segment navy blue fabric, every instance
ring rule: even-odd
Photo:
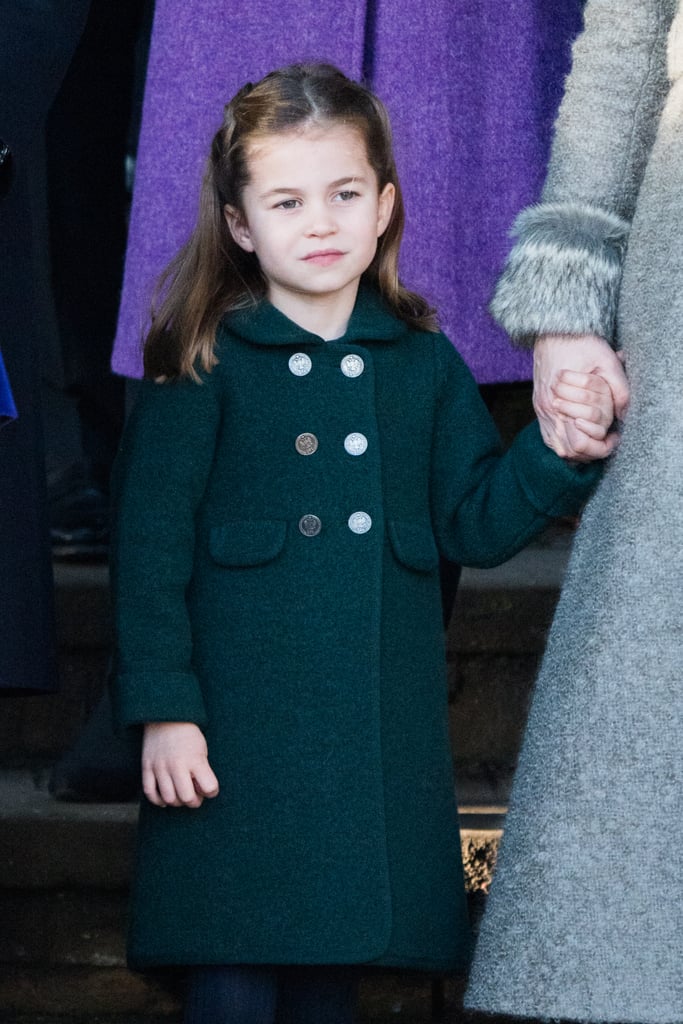
[[[44,121],[76,45],[87,14],[88,0],[73,0],[69,5],[52,0],[0,0],[0,131],[13,156],[13,177],[9,191],[0,207],[0,346],[20,417],[0,430],[0,578],[3,590],[0,624],[0,690],[4,693],[48,692],[57,688],[51,552],[49,541],[42,420],[40,404],[40,337],[46,332],[40,313],[46,302],[35,272],[38,251],[47,242],[35,229],[35,180],[40,177],[40,142]]]
[[[17,415],[16,408],[11,390],[10,384],[0,352],[0,425],[11,419],[15,419]]]
[[[196,968],[191,971],[183,1024],[290,1024],[354,1024],[357,989],[357,972],[335,967],[306,967],[211,966]]]

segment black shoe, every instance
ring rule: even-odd
[[[140,736],[133,732],[122,734],[115,732],[110,698],[107,690],[101,699],[73,747],[63,755],[53,768],[48,785],[50,793],[58,800],[69,802],[126,802],[138,798],[141,788],[140,747]]]
[[[92,478],[83,464],[75,464],[48,477],[48,494],[50,510],[50,529],[53,557],[65,560],[103,560],[107,558],[109,541],[109,498]]]

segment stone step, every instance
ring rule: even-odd
[[[80,893],[95,890],[107,894],[126,893],[131,878],[137,811],[137,802],[100,804],[63,802],[53,799],[47,788],[48,768],[34,771],[0,769],[0,897],[10,913],[19,898],[31,893],[47,893],[56,907],[64,907],[72,917],[77,917],[81,903],[62,896],[66,892]],[[501,835],[505,811],[504,805],[472,802],[477,786],[476,780],[470,779],[465,788],[470,802],[461,805],[460,836],[466,862],[470,852],[486,844],[495,849]],[[6,950],[9,938],[7,928],[0,930],[0,951]],[[469,887],[473,891],[487,887],[473,879]],[[498,782],[498,794],[506,789],[506,779]],[[109,913],[108,904],[103,904],[104,917]],[[9,919],[0,912],[0,921]]]
[[[562,580],[573,535],[573,525],[569,522],[559,522],[552,525],[524,550],[500,566],[483,570],[465,568],[462,573],[460,591],[466,595],[478,595],[479,609],[474,610],[475,620],[495,592],[527,592],[533,603],[533,594],[542,595],[548,592],[556,592]],[[99,649],[108,646],[111,640],[111,604],[109,592],[109,571],[106,563],[58,562],[53,565],[55,584],[57,625],[60,645],[65,649]],[[520,641],[515,623],[525,610],[518,606],[494,605],[489,608],[493,615],[513,611],[512,621],[505,615],[509,626],[503,633],[506,643],[517,649]],[[489,630],[475,632],[470,639],[470,645],[487,647],[491,642]]]
[[[170,1021],[178,1019],[178,985],[165,973],[141,975],[125,969],[125,929],[137,810],[136,804],[73,804],[56,802],[47,791],[47,770],[34,770],[1,770],[0,776],[0,1021],[19,1020],[21,1015],[85,1015],[91,1022],[100,1014],[117,1014],[129,1024],[134,1015],[148,1015]],[[384,1020],[429,1021],[434,996],[441,998],[441,987],[432,993],[431,982],[422,976],[385,974],[368,976],[363,983],[364,1020],[377,1024]],[[489,882],[502,827],[504,807],[488,805],[463,807],[460,836],[474,911]],[[451,978],[444,991],[447,1006],[456,1007],[463,979]]]
[[[182,1018],[179,980],[157,980],[120,969],[66,968],[57,969],[4,967],[0,965],[0,1020],[5,1024],[179,1024]],[[359,998],[359,1024],[459,1024],[470,1018],[462,1011],[463,978],[433,979],[408,973],[394,974],[387,973],[367,975],[361,979]],[[499,1024],[494,1018],[487,1018],[487,1024]]]
[[[3,770],[0,776],[0,1021],[22,1024],[76,1024],[101,1020],[103,1024],[132,1024],[136,1021],[179,1021],[179,992],[177,978],[165,973],[139,975],[125,968],[125,930],[137,808],[135,804],[73,804],[56,802],[47,791],[47,769],[37,770]],[[434,984],[423,976],[388,972],[369,975],[361,985],[362,1021],[371,1024],[398,1021],[408,1024],[431,1021],[434,1006],[444,1005],[442,1020],[458,1020],[463,978],[450,978]],[[469,886],[474,898],[487,887],[501,834],[504,808],[484,805],[463,807],[461,839]]]
[[[509,765],[514,763],[530,690],[558,595],[573,532],[560,526],[552,528],[538,541],[504,565],[491,570],[464,570],[447,636],[452,729],[458,767],[481,764]],[[111,650],[111,609],[106,565],[55,563],[55,576],[61,679],[61,692],[53,696],[3,698],[3,714],[0,720],[0,766],[54,759],[74,743],[104,689]]]
[[[539,607],[543,608],[548,593],[556,593],[562,581],[574,531],[569,524],[558,523],[550,527],[528,547],[502,565],[485,570],[463,569],[460,585],[460,610],[469,622],[466,640],[461,629],[457,627],[454,637],[471,649],[499,648],[502,644],[508,650],[528,650],[530,644],[542,642],[542,627],[534,629],[529,614],[535,618]],[[95,563],[54,562],[57,626],[60,646],[66,650],[97,650],[108,647],[111,641],[111,604],[109,590],[109,571],[107,565]],[[511,595],[525,595],[526,608],[519,600],[503,602],[500,595],[507,592]],[[492,636],[488,624],[492,618],[502,631]],[[526,627],[519,629],[521,621]]]

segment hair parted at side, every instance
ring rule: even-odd
[[[225,204],[241,209],[241,197],[248,180],[247,152],[250,140],[303,126],[342,123],[356,126],[364,138],[369,162],[377,175],[379,189],[392,182],[396,191],[391,221],[378,241],[377,253],[364,276],[376,286],[394,313],[414,328],[430,331],[438,330],[435,314],[422,297],[402,287],[398,277],[398,260],[405,215],[392,147],[391,130],[385,106],[366,87],[353,81],[331,64],[295,64],[269,73],[255,85],[246,84],[225,107],[223,123],[213,139],[201,189],[197,224],[190,238],[162,274],[152,312],[152,325],[145,342],[144,361],[145,375],[157,379],[198,378],[198,370],[210,371],[217,361],[215,351],[216,329],[225,312],[254,305],[266,295],[266,283],[255,255],[240,248],[233,239],[224,216]]]

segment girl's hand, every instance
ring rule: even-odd
[[[209,764],[206,740],[200,728],[193,723],[161,722],[145,724],[142,752],[142,779],[143,791],[150,802],[159,807],[200,807],[205,797],[215,797],[219,791],[218,781]]]
[[[581,461],[607,457],[618,442],[618,434],[611,430],[602,439],[584,431],[575,419],[558,410],[556,404],[557,398],[564,399],[564,394],[557,396],[555,392],[561,372],[568,370],[603,378],[610,388],[614,405],[614,418],[621,421],[628,407],[629,389],[621,360],[604,339],[594,335],[547,335],[540,336],[534,347],[534,404],[545,443],[560,456]],[[604,411],[598,419],[604,419]]]
[[[597,373],[586,374],[564,369],[559,374],[552,388],[553,407],[558,414],[573,422],[567,424],[567,432],[574,431],[571,436],[576,459],[580,453],[583,461],[604,457],[616,448],[619,442],[619,434],[613,428],[615,417],[614,399],[608,383]]]

